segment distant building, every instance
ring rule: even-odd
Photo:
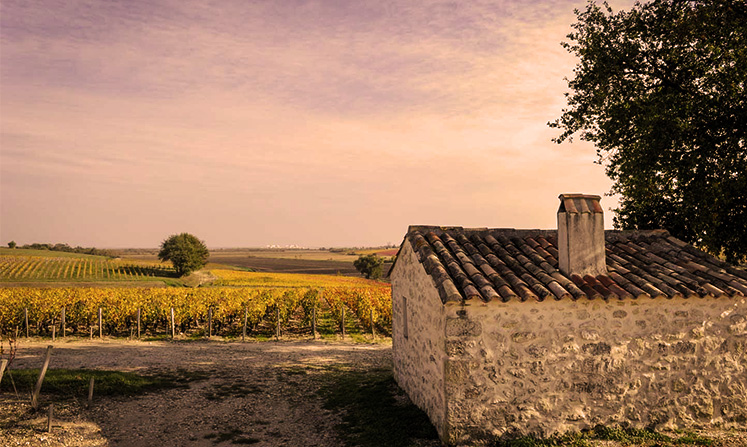
[[[446,445],[478,445],[498,436],[513,434],[547,434],[591,427],[597,424],[628,423],[634,426],[689,427],[713,424],[746,426],[747,414],[747,273],[700,251],[662,231],[604,231],[599,196],[563,194],[558,212],[558,230],[466,229],[459,227],[410,226],[390,275],[393,287],[393,350],[395,379],[417,405],[428,414]]]

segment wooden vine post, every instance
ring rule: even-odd
[[[51,356],[51,352],[54,346],[48,345],[46,353],[44,362],[37,381],[35,387],[34,391],[32,395],[32,407],[35,411],[38,407],[38,399],[42,384],[49,365],[50,360]]]
[[[211,338],[212,336],[212,316],[213,314],[212,307],[209,307],[208,312],[208,338]]]
[[[372,307],[370,311],[371,330],[372,338],[375,338],[376,336],[375,332],[374,319],[374,311]]]
[[[66,309],[63,305],[61,313],[61,337],[65,338],[66,334]]]
[[[317,339],[316,326],[316,302],[314,306],[312,309],[312,329],[313,339],[315,340]]]
[[[8,363],[8,360],[6,359],[0,359],[0,384],[2,381],[2,379],[6,368]]]
[[[242,332],[242,342],[244,342],[246,337],[247,330],[248,312],[248,307],[245,306],[244,311],[243,327]]]
[[[342,337],[344,340],[345,336],[345,308],[344,304],[342,304],[341,315],[341,321]]]
[[[29,325],[28,308],[24,308],[24,312],[25,330],[26,338],[29,338]]]
[[[94,388],[94,378],[92,375],[90,378],[89,384],[88,399],[87,403],[88,407],[90,407],[92,403]]]
[[[316,321],[317,317],[316,312],[317,306],[323,297],[323,292],[322,290],[318,290],[318,295],[314,303],[314,307],[312,309],[312,329],[313,339],[316,340],[317,338],[317,334]]]
[[[103,337],[103,333],[102,314],[102,307],[98,308],[98,322],[99,334],[99,338],[102,339]]]
[[[140,339],[141,335],[141,308],[138,308],[137,311],[137,338]]]
[[[279,305],[276,309],[276,341],[279,341],[280,333],[280,310]]]
[[[174,308],[172,307],[170,308],[171,326],[171,338],[174,339],[175,337],[175,315]]]

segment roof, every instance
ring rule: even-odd
[[[581,214],[586,213],[599,214],[603,214],[603,210],[599,202],[601,197],[597,195],[573,194],[562,194],[559,196],[560,202],[559,212],[564,212],[572,214]]]
[[[444,303],[476,298],[487,302],[492,301],[563,299],[614,299],[696,297],[717,296],[740,297],[747,295],[747,272],[724,262],[673,237],[664,230],[642,231],[605,231],[607,275],[591,276],[565,275],[558,269],[557,230],[475,229],[447,227],[411,226],[405,238],[409,241],[428,275],[432,278]]]

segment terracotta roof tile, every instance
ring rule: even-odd
[[[594,195],[572,194],[563,194],[559,197],[561,200],[561,211],[571,214],[592,213],[603,213],[603,210],[599,204],[600,196]]]
[[[652,231],[605,231],[608,275],[568,277],[558,270],[558,255],[555,230],[471,229],[456,227],[411,227],[406,237],[429,276],[433,279],[443,302],[477,299],[484,301],[591,299],[691,298],[712,296],[747,297],[747,272],[700,251],[660,230]],[[595,209],[594,200],[579,195],[565,195],[563,203],[567,212],[602,212]]]

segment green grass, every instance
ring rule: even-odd
[[[496,442],[495,447],[591,447],[599,444],[594,441],[613,441],[623,446],[656,447],[695,446],[702,447],[714,445],[714,440],[691,433],[686,433],[681,436],[673,437],[648,429],[625,428],[616,426],[612,427],[597,425],[593,429],[542,438],[529,436],[500,440]]]
[[[342,368],[333,368],[323,376],[324,384],[320,389],[319,394],[324,400],[324,408],[342,413],[342,422],[337,428],[339,436],[348,446],[373,447],[387,446],[394,447],[417,445],[418,440],[438,440],[438,434],[426,415],[406,398],[403,391],[396,385],[391,370],[348,371]]]
[[[103,256],[75,253],[59,251],[45,250],[23,249],[18,248],[12,249],[6,247],[4,248],[0,247],[0,256],[28,256],[43,257],[66,258],[90,259],[94,260],[105,261],[110,258]]]
[[[65,398],[82,397],[87,398],[90,377],[94,377],[94,396],[131,396],[161,390],[188,386],[188,382],[207,378],[206,376],[179,370],[173,373],[148,376],[128,372],[79,369],[49,369],[46,374],[41,391],[43,395],[54,395]],[[0,384],[0,392],[13,393],[13,382],[20,395],[26,395],[32,391],[38,378],[39,369],[13,369],[5,376]]]

